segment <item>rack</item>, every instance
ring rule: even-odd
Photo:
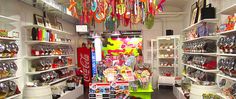
[[[20,21],[11,17],[3,16],[5,15],[0,15],[0,22],[2,23],[6,23],[6,24],[14,22],[17,22]]]
[[[16,94],[6,98],[7,99],[13,99],[18,97],[22,95],[21,92],[20,94]]]
[[[42,56],[28,56],[24,58],[30,60],[36,59],[43,58],[53,58],[57,57],[70,56],[75,56],[72,54],[68,54],[70,55],[56,55]]]
[[[224,9],[221,11],[216,14],[218,14],[231,15],[233,15],[235,13],[236,5],[236,4],[235,4],[231,6],[225,9]]]
[[[55,68],[54,68],[47,70],[42,71],[30,72],[25,73],[29,75],[34,75],[43,73],[57,70],[67,68],[72,68],[76,66],[74,65],[68,65],[70,66],[66,66]]]
[[[199,40],[206,40],[204,39],[216,40],[220,37],[217,36],[204,36],[196,38],[189,40],[183,41],[183,43],[191,42]]]
[[[28,25],[24,27],[27,29],[32,29],[33,27],[38,28],[44,28],[48,30],[52,30],[50,31],[61,34],[69,35],[73,35],[73,33],[71,33],[57,29],[49,27],[47,27],[36,25]]]
[[[0,82],[8,81],[9,80],[17,79],[21,77],[22,76],[17,76],[15,77],[11,77],[0,79]]]
[[[43,41],[25,41],[25,43],[32,44],[36,44],[40,43],[45,44],[49,44],[62,45],[70,45],[72,43],[66,42],[57,42]]]
[[[156,39],[157,43],[157,69],[159,74],[158,81],[158,88],[159,86],[160,85],[174,85],[175,81],[175,77],[178,76],[178,60],[179,62],[178,58],[179,54],[178,52],[179,36],[177,35],[173,35],[175,36],[165,36],[159,37]],[[165,76],[161,74],[161,72],[166,71],[171,72],[172,75],[170,76]],[[161,64],[162,62],[166,62],[174,65],[168,66],[162,66]],[[161,54],[171,54],[174,56],[163,57],[162,58]],[[171,46],[173,47],[168,47],[161,48],[161,44],[162,46]]]
[[[218,54],[214,53],[197,53],[187,52],[183,52],[183,54],[198,55],[202,55],[209,56],[216,56]]]

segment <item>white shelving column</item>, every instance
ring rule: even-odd
[[[173,86],[175,83],[175,77],[178,76],[178,70],[179,64],[178,60],[179,56],[178,49],[179,35],[174,35],[172,36],[163,36],[159,37],[155,40],[157,40],[157,70],[159,74],[158,75],[158,88],[160,85],[164,85]],[[172,74],[170,75],[163,75],[164,72],[168,72]]]

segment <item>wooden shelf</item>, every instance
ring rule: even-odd
[[[186,32],[196,27],[205,22],[208,23],[218,23],[218,19],[203,19],[205,20],[201,20],[201,21],[190,26],[184,29],[183,32]]]
[[[216,14],[220,14],[231,15],[234,15],[236,12],[236,4],[235,4],[231,6],[226,8],[227,9],[224,9]]]
[[[24,27],[27,29],[32,29],[33,27],[38,28],[44,28],[48,30],[50,30],[55,33],[65,34],[69,35],[73,35],[73,34],[68,32],[57,29],[49,27],[47,27],[36,25],[28,25]]]
[[[0,16],[0,21],[1,23],[5,23],[18,22],[19,20],[9,17],[1,15]]]
[[[70,76],[58,79],[49,83],[51,85],[65,80],[74,76],[76,75],[72,75]]]
[[[69,56],[74,56],[74,54],[71,54],[67,55],[57,55],[43,56],[31,56],[25,57],[25,59],[29,59],[29,60],[41,58],[52,58],[56,57]]]
[[[21,92],[20,94],[16,94],[9,97],[6,97],[6,99],[13,99],[18,97],[22,95]]]
[[[41,74],[41,73],[53,71],[66,68],[71,68],[76,66],[74,65],[67,65],[69,66],[57,67],[59,68],[54,68],[47,70],[42,71],[28,72],[25,74],[32,75]]]
[[[13,58],[0,58],[0,61],[12,60],[16,60],[20,58],[15,57]]]
[[[197,67],[192,65],[184,64],[185,66],[199,70],[205,72],[212,73],[216,73],[220,71],[215,69],[213,70],[208,70]]]
[[[230,80],[236,81],[236,78],[228,76],[227,75],[218,73],[217,76],[218,76],[229,79]]]
[[[62,42],[57,42],[43,41],[37,41],[31,40],[33,41],[25,41],[25,43],[30,44],[44,43],[47,44],[52,44],[65,45],[70,45],[72,43]]]
[[[15,77],[11,77],[0,79],[0,82],[8,81],[9,80],[17,79],[21,77],[22,76],[17,76]]]
[[[183,54],[198,55],[202,55],[211,56],[217,56],[217,54],[215,53],[197,53],[187,52],[183,52]]]
[[[0,40],[4,40],[15,41],[19,40],[19,38],[14,38],[4,37],[0,37]]]
[[[231,34],[236,32],[236,30],[227,30],[229,31],[225,31],[217,33],[217,35],[226,35]]]
[[[216,36],[205,36],[201,37],[195,38],[191,40],[187,40],[182,43],[193,42],[194,41],[208,39],[212,40],[216,40],[220,37]]]

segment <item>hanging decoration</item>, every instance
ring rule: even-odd
[[[80,20],[81,24],[86,24],[95,25],[94,22],[101,23],[105,24],[106,29],[111,31],[118,27],[121,24],[125,26],[130,26],[131,29],[132,25],[141,23],[146,25],[149,29],[153,27],[154,21],[154,17],[159,14],[158,13],[163,11],[163,6],[166,1],[167,0],[68,0],[70,1],[70,5],[68,7],[69,11],[71,11],[73,16]]]

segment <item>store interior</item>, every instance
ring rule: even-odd
[[[236,99],[236,24],[236,0],[0,0],[0,99]]]

